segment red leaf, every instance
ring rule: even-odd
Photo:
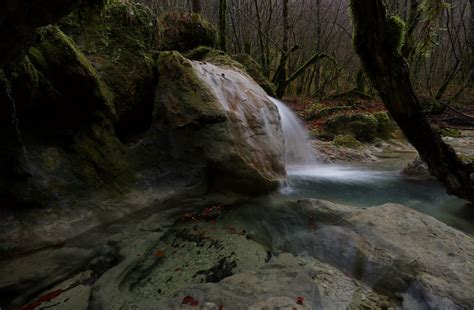
[[[57,297],[64,292],[62,289],[58,289],[58,290],[53,291],[41,296],[40,297],[37,301],[42,302],[50,301],[55,298]]]
[[[199,305],[199,301],[195,299],[190,303],[191,306],[195,306]]]
[[[33,310],[40,306],[42,303],[47,302],[48,302],[54,299],[64,292],[64,290],[60,289],[53,291],[45,294],[41,296],[36,300],[22,307],[21,310]]]
[[[157,257],[165,257],[166,255],[166,253],[162,250],[158,250],[153,254]]]
[[[41,305],[41,302],[35,301],[33,302],[32,302],[22,307],[21,310],[33,310],[37,308],[37,307]]]
[[[300,296],[298,298],[297,296],[296,303],[299,305],[303,305],[304,303],[304,297]]]
[[[185,296],[183,299],[182,304],[189,304],[194,301],[194,298],[191,296]]]
[[[173,271],[178,272],[183,270],[181,268],[177,268]]]

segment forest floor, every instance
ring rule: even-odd
[[[362,114],[371,115],[378,112],[386,111],[383,103],[379,97],[348,96],[344,94],[329,97],[320,101],[312,97],[290,96],[283,99],[287,104],[301,119],[309,133],[313,145],[319,154],[320,160],[324,162],[335,163],[368,163],[373,162],[384,166],[389,165],[393,167],[402,168],[417,157],[416,150],[408,143],[396,125],[391,136],[384,139],[377,139],[371,143],[363,143],[354,146],[338,145],[331,136],[326,135],[325,127],[329,119],[345,114]],[[445,109],[441,114],[428,114],[431,124],[442,135],[444,140],[455,148],[463,158],[470,159],[474,158],[474,119],[470,118],[474,115],[474,91],[469,91],[455,104],[451,105],[455,110]],[[314,110],[319,110],[318,117],[314,118]]]
[[[379,97],[344,96],[331,96],[322,100],[310,97],[292,96],[285,97],[284,102],[294,111],[298,114],[305,124],[309,132],[323,130],[326,122],[329,118],[339,114],[371,114],[382,111],[386,111],[384,104]],[[447,108],[440,114],[427,115],[431,122],[436,125],[444,127],[464,129],[467,130],[474,130],[474,90],[469,92],[460,100],[450,106],[462,113],[455,112]],[[316,106],[320,110],[324,109],[329,110],[333,112],[316,119],[310,119],[311,108]]]

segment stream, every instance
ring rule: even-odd
[[[36,309],[39,305],[52,309],[188,309],[186,305],[197,306],[205,299],[216,303],[201,304],[203,309],[240,309],[268,309],[262,306],[253,308],[242,305],[271,305],[274,296],[291,296],[291,300],[278,299],[278,305],[301,305],[297,309],[377,309],[414,308],[419,303],[423,306],[429,302],[422,299],[427,290],[416,287],[417,271],[407,279],[403,278],[412,271],[404,267],[419,254],[412,250],[389,252],[399,245],[394,241],[386,253],[379,254],[380,248],[390,236],[378,236],[365,231],[370,247],[359,249],[351,225],[362,225],[357,232],[363,234],[367,226],[383,233],[384,224],[403,227],[407,218],[417,225],[426,224],[429,228],[419,233],[440,233],[461,238],[468,237],[433,220],[417,214],[397,213],[400,207],[386,209],[383,204],[401,204],[432,217],[470,235],[474,235],[474,209],[465,201],[446,194],[444,189],[437,181],[404,176],[399,171],[414,158],[415,152],[401,152],[379,162],[350,164],[325,164],[318,161],[317,151],[309,146],[305,130],[297,116],[280,101],[267,97],[278,109],[285,138],[285,158],[287,178],[278,191],[242,202],[225,204],[216,197],[184,195],[163,200],[131,214],[91,229],[63,243],[39,249],[13,259],[5,259],[0,266],[1,279],[0,304],[25,305],[22,309]],[[369,215],[380,225],[361,223],[351,209],[380,208],[395,215],[406,214],[395,224],[383,218],[387,213]],[[213,89],[216,75],[234,87],[226,78],[243,79],[209,64],[195,64]],[[448,259],[464,260],[464,256],[452,258],[456,242],[446,245]],[[267,139],[262,135],[264,143],[279,145],[278,134]],[[426,266],[436,269],[431,256],[420,253],[420,257],[427,260]],[[240,106],[223,105],[227,112],[240,111]],[[234,125],[236,132],[249,125],[241,120]],[[376,288],[393,289],[390,294],[382,295]],[[273,125],[265,123],[262,127],[268,133]],[[309,198],[332,202],[310,201],[294,202]],[[349,224],[337,222],[342,218],[354,221]],[[393,293],[406,293],[404,301]],[[417,243],[413,240],[413,248],[420,248]],[[403,250],[412,244],[403,243]],[[218,93],[224,102],[226,95]],[[349,206],[334,206],[331,202]],[[397,257],[392,262],[385,257]],[[270,299],[261,301],[263,295]],[[412,234],[406,240],[414,239]]]

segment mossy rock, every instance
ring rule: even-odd
[[[269,96],[276,97],[276,92],[275,85],[266,79],[259,64],[248,55],[246,54],[239,54],[232,56],[230,56],[223,52],[206,46],[200,46],[183,54],[184,57],[192,60],[209,62],[219,66],[224,66],[232,68],[237,68],[244,71],[262,87]]]
[[[8,66],[5,71],[10,80],[19,118],[21,119],[25,129],[30,129],[34,136],[59,140],[69,140],[74,133],[85,125],[97,121],[98,112],[111,120],[116,121],[116,114],[113,94],[86,57],[77,47],[74,42],[57,27],[53,26],[43,27],[39,32],[41,42],[31,49],[26,57],[18,64],[14,66]]]
[[[204,166],[209,179],[210,190],[231,191],[248,194],[256,194],[273,190],[284,175],[283,133],[281,127],[270,125],[272,131],[271,135],[261,134],[261,123],[257,121],[260,110],[266,108],[271,115],[270,124],[280,124],[278,111],[265,94],[264,90],[257,87],[252,89],[258,93],[254,102],[245,107],[243,113],[237,111],[241,101],[228,102],[229,107],[219,101],[218,96],[204,78],[200,78],[200,68],[210,64],[193,62],[185,58],[177,51],[161,52],[157,60],[158,80],[158,90],[155,102],[155,116],[160,128],[168,139],[170,153],[176,161]],[[227,56],[218,53],[217,61],[226,61],[225,66],[233,66],[234,61]],[[229,86],[227,98],[239,95],[235,88]],[[276,148],[274,143],[267,143],[269,137],[282,144]],[[238,72],[244,71],[238,66],[232,68]],[[235,119],[240,119],[246,126],[241,126]]]
[[[419,101],[420,102],[421,106],[425,113],[434,114],[440,114],[444,111],[445,107],[437,100],[430,98]]]
[[[133,180],[133,174],[126,157],[125,150],[121,143],[114,133],[112,124],[109,121],[105,120],[94,124],[76,134],[70,149],[79,160],[79,164],[76,168],[76,173],[78,174],[91,185],[96,187],[100,187],[104,186],[109,189],[116,190],[121,192],[126,191]]]
[[[442,136],[447,137],[458,138],[462,136],[461,131],[457,129],[453,128],[443,127],[435,127],[436,131]]]
[[[231,57],[243,65],[247,73],[272,97],[276,97],[276,86],[272,83],[264,76],[262,67],[248,54],[240,53],[242,54],[237,54]]]
[[[329,119],[326,123],[325,127],[328,132],[335,135],[342,134],[352,134],[358,140],[364,142],[373,142],[377,136],[378,123],[376,118],[372,116],[364,114],[355,114],[351,115],[343,114],[341,115],[337,115]]]
[[[182,52],[188,51],[201,46],[206,46],[213,47],[216,43],[216,30],[200,15],[195,13],[179,12],[169,12],[162,17],[161,21],[163,29],[163,35],[161,43],[161,50],[176,50]]]
[[[354,149],[357,149],[361,147],[362,143],[351,135],[337,135],[336,137],[335,135],[333,142],[335,145],[342,146]]]
[[[311,120],[323,118],[352,108],[351,106],[344,106],[324,107],[318,104],[314,104],[311,108],[307,110],[307,114],[305,118],[307,120]]]
[[[205,62],[209,62],[215,65],[220,66],[231,68],[237,68],[245,72],[244,66],[240,63],[227,54],[222,51],[218,50],[205,46],[199,46],[199,47],[184,53],[183,52],[183,56],[191,60]]]
[[[100,75],[114,93],[115,99],[114,103],[117,111],[118,121],[115,125],[117,133],[120,137],[127,137],[146,130],[151,124],[151,119],[156,78],[156,73],[154,69],[155,57],[159,43],[161,32],[157,18],[149,8],[143,5],[135,3],[124,3],[116,1],[111,1],[100,10],[76,11],[61,21],[61,28],[73,38],[81,51],[85,53]]]
[[[383,111],[380,111],[373,114],[373,116],[377,121],[378,126],[377,129],[378,137],[384,139],[390,138],[396,126],[392,120],[387,113]]]
[[[28,201],[37,204],[48,204],[59,197],[71,196],[84,190],[93,188],[99,190],[105,186],[124,193],[133,179],[133,175],[128,165],[123,146],[115,135],[113,125],[117,118],[114,103],[114,96],[95,68],[70,37],[66,36],[57,26],[47,26],[39,31],[40,43],[31,48],[27,56],[17,66],[9,66],[6,73],[11,81],[11,90],[17,109],[17,113],[21,126],[21,135],[30,155],[28,165],[34,167],[33,172],[28,178],[28,182],[15,182],[16,192],[29,197]],[[46,150],[52,149],[58,150],[53,158]],[[41,191],[45,195],[35,195]]]

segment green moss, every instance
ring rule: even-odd
[[[359,141],[351,135],[338,135],[334,138],[333,142],[335,145],[342,146],[350,148],[357,149],[361,147],[361,142]]]
[[[45,68],[47,65],[45,60],[40,50],[37,50],[39,49],[35,47],[31,47],[28,52],[28,56],[30,60],[36,64],[36,66],[37,66],[41,68]]]
[[[323,118],[342,111],[348,110],[352,108],[351,106],[345,106],[325,107],[320,106],[318,107],[317,105],[313,105],[310,109],[307,110],[307,114],[306,118],[307,120],[311,120]]]
[[[394,123],[386,112],[381,111],[373,114],[373,116],[377,121],[378,125],[377,129],[378,135],[378,137],[385,139],[390,138],[392,133],[396,127]]]
[[[365,142],[370,142],[374,141],[377,136],[377,130],[378,126],[377,119],[373,116],[362,114],[358,114],[348,115],[342,114],[344,115],[337,115],[331,118],[326,122],[325,127],[328,132],[334,135],[343,134],[349,134],[353,135],[357,140]]]
[[[244,66],[245,70],[270,96],[276,97],[276,89],[275,85],[268,80],[264,75],[261,67],[250,55],[246,54],[238,54],[233,56],[233,60],[234,59]]]
[[[213,47],[216,43],[216,31],[200,14],[181,12],[171,12],[164,15],[161,20],[163,29],[163,35],[161,45],[161,49],[166,50],[176,50],[182,52],[188,51],[201,46],[206,46]]]
[[[232,56],[232,57],[221,51],[205,46],[200,46],[183,54],[184,57],[192,60],[209,62],[219,66],[224,66],[232,68],[237,68],[247,73],[252,78],[271,96],[275,96],[275,86],[265,78],[259,65],[247,54],[240,54]]]
[[[109,117],[116,118],[116,114],[115,107],[113,103],[113,95],[109,88],[102,80],[87,58],[78,48],[74,42],[57,27],[53,26],[49,26],[41,29],[40,33],[43,38],[43,43],[36,47],[44,58],[47,64],[44,74],[50,77],[65,92],[69,92],[73,93],[77,91],[77,96],[80,92],[87,91],[93,98],[87,98],[90,102],[83,102],[92,105],[89,109],[94,110],[98,109],[106,113]],[[34,65],[42,65],[39,63]],[[79,83],[79,85],[72,84]]]
[[[426,113],[433,114],[440,114],[444,111],[445,107],[437,100],[429,98],[428,100],[422,100],[420,103],[422,108]]]
[[[133,180],[133,175],[126,159],[124,148],[118,139],[113,133],[113,129],[110,123],[104,120],[102,122],[93,124],[89,127],[79,133],[74,137],[74,141],[70,148],[73,153],[78,157],[81,165],[77,167],[77,173],[87,180],[90,184],[98,187],[103,186],[114,189],[121,190],[129,185]]]
[[[224,54],[224,52],[218,51],[210,47],[206,46],[198,46],[198,47],[184,53],[183,52],[183,56],[189,59],[198,61],[202,61],[210,55],[214,53],[219,53]]]
[[[406,26],[405,23],[399,16],[393,15],[388,18],[388,36],[386,40],[388,47],[396,51],[400,51],[404,43],[405,39],[405,30]]]
[[[205,121],[223,119],[224,117],[221,105],[213,104],[216,100],[209,90],[201,81],[196,74],[194,69],[189,61],[182,56],[179,52],[173,52],[162,52],[157,60],[157,64],[159,80],[159,86],[163,97],[170,96],[165,102],[176,102],[176,106],[180,106],[180,110],[175,111],[176,117],[174,120],[176,126],[180,127],[195,121]],[[169,107],[172,111],[175,107]],[[168,90],[173,91],[168,94]]]
[[[101,79],[105,81],[114,94],[114,102],[118,119],[116,126],[117,133],[122,137],[135,134],[148,128],[151,123],[151,118],[156,77],[155,70],[155,59],[160,37],[160,30],[156,17],[148,7],[133,2],[127,4],[116,1],[111,1],[100,11],[93,11],[86,14],[81,11],[75,12],[62,21],[61,26],[74,40],[80,49],[95,66]]]
[[[462,136],[461,132],[457,129],[453,128],[441,127],[435,127],[436,131],[441,135],[445,137],[449,137],[458,138]]]

